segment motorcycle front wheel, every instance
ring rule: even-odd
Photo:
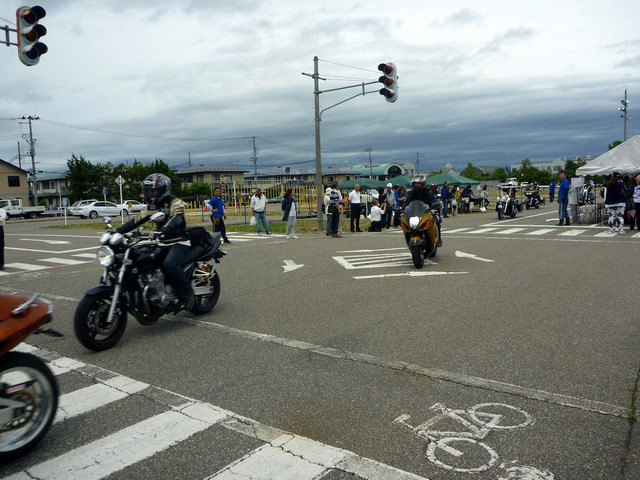
[[[416,245],[411,247],[410,248],[414,265],[417,269],[421,269],[424,265],[424,258],[422,253],[422,249],[421,247]]]
[[[196,296],[194,307],[189,311],[199,315],[211,312],[217,303],[220,295],[220,281],[218,273],[214,271],[212,275],[208,277],[207,281],[199,282],[197,286],[203,286],[209,284],[213,291],[207,295],[202,295]],[[211,269],[211,265],[207,265],[208,268]]]
[[[501,208],[499,209],[498,210],[498,219],[501,220],[504,218],[504,213],[502,208]]]
[[[16,401],[25,404],[19,416],[0,426],[0,462],[19,456],[35,446],[42,438],[49,429],[57,411],[59,392],[58,385],[54,376],[42,360],[28,353],[16,352],[9,352],[0,359],[0,385],[3,389],[0,393],[0,398]]]
[[[127,311],[119,305],[116,309],[113,320],[110,325],[107,321],[108,315],[112,300],[112,292],[108,291],[104,291],[97,295],[87,295],[79,303],[74,315],[74,329],[76,336],[82,345],[91,350],[96,351],[100,351],[108,349],[112,347],[119,341],[123,334],[126,326],[127,315]]]

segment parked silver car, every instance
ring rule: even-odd
[[[95,201],[86,205],[82,205],[76,208],[73,214],[82,218],[88,218],[94,219],[100,216],[121,216],[119,215],[128,216],[128,210],[108,201]]]
[[[68,209],[67,213],[70,215],[78,215],[77,211],[79,207],[88,205],[99,200],[95,199],[89,199],[87,200],[80,200],[73,203]]]
[[[121,209],[122,208],[126,209],[129,213],[133,213],[143,211],[146,207],[146,205],[136,200],[124,200],[123,203],[118,205]]]

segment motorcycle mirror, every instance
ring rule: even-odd
[[[157,223],[158,222],[163,222],[166,217],[164,213],[162,212],[157,212],[151,216],[150,220]]]

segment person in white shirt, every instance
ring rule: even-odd
[[[362,210],[361,196],[360,192],[360,188],[359,184],[356,184],[353,191],[351,191],[348,198],[351,205],[350,220],[350,232],[362,232],[359,225],[360,217]],[[355,231],[354,228],[354,220],[355,222]]]
[[[2,208],[0,208],[0,270],[4,270],[4,249],[5,245],[4,238],[4,227],[5,221],[7,217],[6,211]]]
[[[387,204],[383,204],[383,208],[378,207],[378,199],[372,199],[372,205],[370,213],[371,225],[369,232],[381,232],[383,227],[386,225],[386,218],[384,221],[383,219],[385,215],[386,205]]]
[[[261,228],[261,222],[265,229],[267,235],[271,235],[266,214],[267,206],[267,201],[266,196],[262,194],[261,188],[257,188],[255,195],[251,199],[250,206],[253,214],[255,218],[256,228],[258,235],[262,235]]]

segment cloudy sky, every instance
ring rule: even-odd
[[[0,159],[17,164],[17,142],[26,153],[28,126],[14,119],[27,115],[41,117],[33,123],[38,171],[63,172],[72,152],[96,163],[148,162],[158,157],[173,166],[202,164],[235,165],[253,170],[251,137],[256,137],[259,171],[276,166],[315,169],[313,80],[301,73],[313,73],[313,57],[318,55],[322,91],[378,79],[377,64],[394,61],[399,73],[399,100],[391,105],[377,93],[358,97],[323,113],[321,127],[323,167],[369,163],[365,148],[372,148],[373,163],[414,162],[419,155],[421,170],[440,170],[448,161],[460,170],[468,164],[506,166],[526,158],[536,161],[604,153],[609,143],[623,138],[623,122],[618,111],[626,87],[630,98],[628,137],[640,133],[640,116],[633,115],[640,102],[640,3],[636,0],[545,0],[531,1],[480,0],[416,1],[282,0],[40,0],[48,15],[42,21],[49,33],[43,39],[50,49],[37,66],[25,67],[17,58],[17,48],[0,45]],[[25,0],[0,0],[0,25],[15,23],[15,11]],[[320,94],[321,108],[327,108],[363,90],[359,88]]]

